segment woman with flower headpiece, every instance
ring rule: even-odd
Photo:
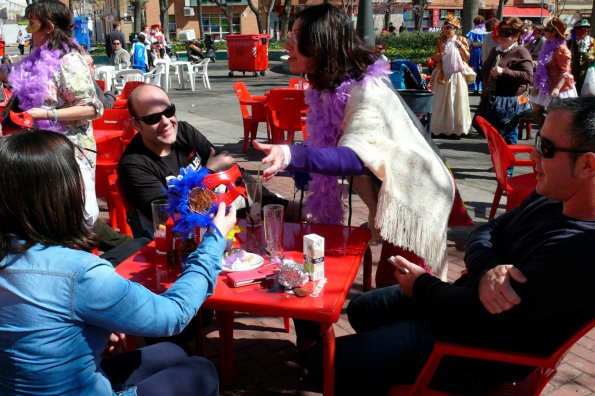
[[[575,23],[570,35],[570,39],[567,41],[567,45],[571,53],[571,70],[576,82],[576,89],[580,93],[585,79],[587,69],[594,66],[595,56],[594,39],[588,34],[591,26],[588,20],[584,18]]]
[[[338,176],[354,176],[353,185],[370,210],[369,225],[375,235],[375,240],[382,238],[383,248],[376,276],[376,286],[395,285],[394,267],[386,261],[390,255],[403,254],[428,267],[438,276],[446,275],[446,227],[453,200],[453,182],[448,170],[424,137],[414,115],[409,113],[387,78],[387,64],[373,48],[367,48],[356,34],[349,17],[337,7],[325,4],[306,8],[297,17],[292,27],[290,39],[286,43],[291,71],[295,74],[306,73],[310,87],[306,92],[308,137],[304,145],[271,145],[254,142],[254,146],[268,155],[261,162],[272,165],[263,172],[264,179],[269,179],[279,170],[284,168],[312,173],[305,210],[306,217],[313,222],[325,224],[341,224],[345,217],[342,198],[342,189],[336,180]]]
[[[436,49],[433,56],[436,66],[432,74],[431,81],[433,92],[431,132],[435,136],[445,135],[448,137],[459,138],[463,135],[468,134],[471,123],[471,118],[468,94],[468,87],[463,73],[466,62],[470,59],[469,46],[465,37],[455,34],[461,26],[459,19],[452,14],[448,14],[443,25],[441,34],[437,41]]]
[[[35,48],[30,55],[14,67],[8,79],[14,93],[12,102],[8,105],[8,110],[25,111],[32,116],[34,128],[59,132],[67,136],[77,147],[77,160],[84,180],[85,196],[86,223],[91,226],[98,217],[98,208],[95,193],[95,174],[96,152],[91,120],[100,117],[103,112],[103,107],[96,95],[93,81],[79,45],[70,37],[74,26],[72,15],[64,4],[57,0],[40,0],[27,6],[25,16],[29,21],[26,31],[31,34]]]
[[[533,122],[542,125],[545,120],[544,110],[550,103],[553,99],[562,98],[577,97],[574,78],[571,72],[571,55],[570,51],[566,45],[565,37],[566,25],[561,19],[554,17],[547,24],[544,30],[544,34],[546,41],[539,56],[535,73],[533,79],[533,85],[529,97],[533,106]]]

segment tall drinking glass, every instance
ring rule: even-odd
[[[151,202],[152,213],[155,245],[157,253],[160,254],[165,254],[172,248],[167,246],[167,224],[169,217],[169,202],[165,199],[159,199]]]
[[[271,261],[277,261],[283,259],[283,238],[284,216],[284,206],[277,204],[270,204],[263,207],[264,220],[264,233],[266,246],[270,253],[270,257]]]
[[[262,200],[262,180],[251,180],[245,182],[248,200],[247,216],[247,226],[261,226],[262,224],[261,216]]]

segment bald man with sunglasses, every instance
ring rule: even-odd
[[[436,340],[515,351],[549,355],[595,315],[595,97],[553,100],[544,125],[536,139],[536,146],[530,157],[536,162],[537,190],[517,208],[476,229],[470,236],[465,252],[466,273],[452,284],[444,282],[399,255],[395,259],[395,275],[400,284],[370,291],[354,298],[346,309],[350,323],[357,334],[336,338],[335,361],[335,390],[337,394],[384,394],[389,383],[412,383],[423,366]],[[531,370],[521,366],[462,359],[444,361],[432,383],[433,387],[472,394],[483,394],[503,382],[522,381]],[[322,358],[311,360],[310,374],[321,379]],[[311,355],[321,357],[320,349],[315,348]]]
[[[167,180],[178,176],[180,168],[191,166],[196,169],[206,166],[211,172],[218,172],[226,169],[235,163],[235,159],[225,151],[218,154],[212,144],[196,129],[188,123],[177,119],[175,106],[164,91],[158,86],[146,84],[135,89],[129,97],[128,107],[135,128],[139,133],[134,137],[126,148],[120,160],[118,170],[119,182],[127,202],[130,206],[140,212],[139,218],[142,228],[152,237],[152,226],[151,201],[165,197]],[[140,228],[132,226],[133,230]]]

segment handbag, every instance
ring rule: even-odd
[[[519,104],[519,109],[517,115],[519,119],[530,117],[532,112],[532,105],[530,100],[529,99],[527,92],[525,92],[520,95],[516,96]]]
[[[464,65],[462,73],[467,84],[472,84],[475,80],[477,76],[476,72],[466,63],[464,63]]]

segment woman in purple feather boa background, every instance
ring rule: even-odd
[[[35,129],[51,130],[64,134],[78,147],[77,160],[83,176],[85,187],[85,199],[86,223],[90,228],[98,217],[98,209],[95,193],[95,141],[93,135],[91,120],[100,117],[103,112],[103,106],[96,96],[93,81],[86,62],[80,52],[80,46],[70,37],[74,25],[72,15],[66,6],[57,0],[41,0],[27,6],[24,16],[30,21],[26,31],[31,34],[35,48],[31,54],[14,67],[9,77],[14,99],[9,105],[9,109],[16,111],[25,111],[32,116]]]

